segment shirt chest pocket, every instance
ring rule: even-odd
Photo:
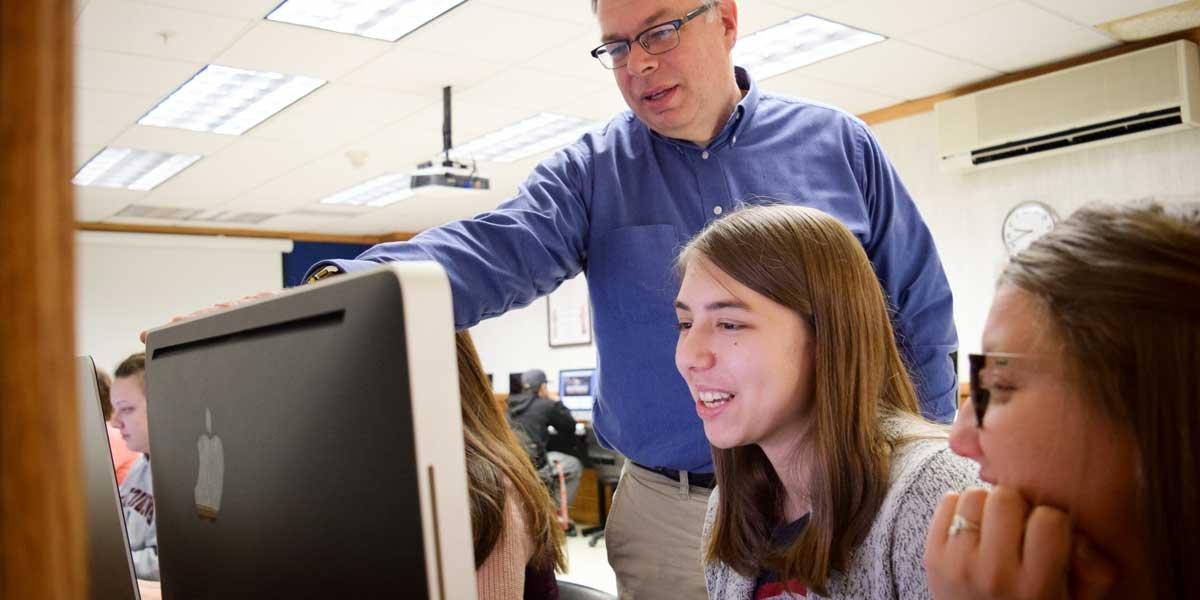
[[[674,319],[673,301],[678,288],[678,278],[674,269],[674,260],[682,244],[673,225],[640,225],[609,230],[596,239],[589,254],[588,267],[588,280],[594,301],[597,321],[622,318],[627,324],[660,325],[668,323]]]

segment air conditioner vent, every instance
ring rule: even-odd
[[[1200,55],[1194,42],[1180,40],[953,98],[935,105],[938,130],[939,157],[943,166],[950,169],[971,169],[1062,153],[1088,147],[1200,126]]]
[[[1176,107],[1114,120],[1094,125],[1071,129],[1061,133],[1042,136],[1023,141],[989,147],[971,152],[972,163],[976,165],[1028,155],[1132,134],[1182,124],[1181,108]]]

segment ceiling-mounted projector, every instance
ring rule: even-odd
[[[490,190],[490,183],[488,179],[477,175],[474,167],[445,158],[439,161],[429,161],[419,164],[411,179],[411,189],[417,189],[432,186],[436,186],[474,190]]]
[[[411,176],[411,189],[432,188],[451,188],[467,190],[490,190],[490,183],[487,178],[479,176],[474,166],[452,160],[449,155],[452,148],[451,127],[451,87],[446,85],[443,89],[443,155],[440,159],[423,162],[417,165],[417,171]]]

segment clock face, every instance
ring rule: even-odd
[[[1013,208],[1005,218],[1002,228],[1002,237],[1010,255],[1014,255],[1029,246],[1032,242],[1052,229],[1057,221],[1057,217],[1052,208],[1042,203],[1030,201],[1022,203]]]

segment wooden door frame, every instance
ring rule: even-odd
[[[74,208],[70,180],[73,169],[73,37],[74,3],[69,0],[0,1],[0,598],[74,599],[85,597],[87,587],[82,482],[74,372]]]

